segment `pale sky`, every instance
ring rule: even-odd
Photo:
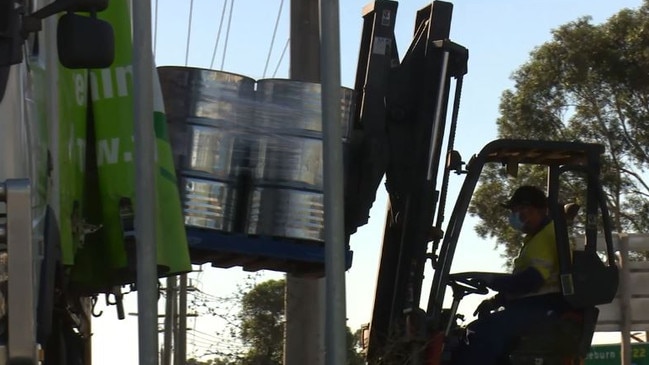
[[[495,122],[501,93],[512,85],[509,75],[528,59],[529,52],[549,39],[551,29],[582,16],[590,15],[597,24],[625,7],[636,8],[642,4],[642,0],[456,0],[454,6],[451,39],[469,49],[469,71],[465,78],[455,146],[466,160],[496,136]],[[238,0],[234,4],[225,59],[222,55],[227,25],[228,8],[213,69],[220,69],[223,60],[223,71],[238,73],[257,79],[262,78],[278,11],[283,0]],[[352,237],[351,247],[354,252],[353,266],[346,275],[348,325],[354,330],[370,320],[385,216],[386,194],[381,190],[371,212],[371,221]],[[104,311],[104,315],[93,322],[93,365],[137,364],[137,319],[133,316],[118,322],[114,307],[105,308],[100,305],[98,309]],[[185,65],[190,0],[152,0],[153,9],[158,2],[156,61],[158,66]],[[224,0],[195,0],[187,66],[210,68]],[[342,85],[353,88],[362,23],[361,10],[368,0],[340,0]],[[474,220],[466,219],[464,227],[464,234],[459,243],[452,271],[503,271],[503,262],[491,241],[483,241],[473,233]],[[200,275],[201,290],[214,296],[228,296],[248,274],[238,269],[212,269],[208,264]],[[288,78],[288,51],[278,68],[279,57],[288,38],[290,3],[285,0],[266,77],[271,77],[277,66],[277,78]],[[400,1],[397,19],[396,36],[401,56],[410,43],[416,11],[430,2],[421,0]],[[188,354],[202,355],[207,345],[218,324],[207,318],[190,319],[189,327],[201,332],[188,334]],[[466,299],[460,310],[470,317],[474,307],[483,298],[475,296]],[[136,312],[136,293],[126,296],[127,312]],[[426,298],[432,273],[428,272],[422,298]],[[458,188],[462,180],[452,175],[450,186]],[[264,272],[262,277],[279,278],[283,274]],[[457,190],[451,190],[447,201],[453,202]]]

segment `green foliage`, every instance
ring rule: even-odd
[[[239,316],[241,323],[241,338],[250,349],[247,355],[247,359],[265,359],[264,364],[281,364],[283,352],[284,318],[284,300],[285,280],[270,280],[258,284],[243,296]]]
[[[497,124],[499,137],[596,142],[605,145],[606,154],[601,177],[615,229],[628,232],[641,232],[649,230],[649,188],[644,179],[644,171],[649,165],[649,0],[637,10],[623,9],[604,23],[596,25],[587,17],[578,19],[554,30],[552,39],[531,52],[529,61],[513,73],[514,88],[503,92]],[[496,237],[497,244],[506,246],[506,255],[510,258],[517,254],[520,237],[507,226],[506,213],[496,204],[522,183],[545,186],[544,171],[521,169],[518,179],[508,181],[494,166],[485,171],[470,208],[470,213],[482,219],[476,230],[481,237]],[[564,182],[568,187],[561,192],[563,202],[583,202],[583,188],[573,177],[567,177]],[[573,228],[577,233],[580,228],[579,222]]]
[[[232,362],[228,360],[222,359],[210,359],[205,361],[201,361],[196,359],[191,358],[186,361],[186,365],[233,365],[237,364],[236,362]]]
[[[360,329],[356,330],[353,334],[349,327],[347,327],[346,335],[347,339],[347,365],[364,365],[366,364],[364,355],[361,352],[361,342],[362,330]]]

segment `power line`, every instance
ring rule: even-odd
[[[287,40],[282,52],[279,60],[272,76],[273,78],[275,77],[282,62],[286,52],[290,43],[290,36]]]
[[[192,330],[189,336],[188,335],[188,340],[200,342],[202,344],[207,344],[211,346],[212,346],[217,343],[221,342],[221,339],[215,338],[209,339],[211,338],[202,337],[198,335],[193,331]]]
[[[192,335],[187,339],[191,342],[197,343],[198,345],[211,347],[215,345],[215,344],[219,342],[219,340],[213,340],[207,339],[193,335]]]
[[[192,0],[190,2],[189,18],[188,23],[187,39],[186,46],[185,62],[185,66],[187,66],[188,62],[189,49],[190,45],[191,35],[192,21],[193,11],[193,7],[194,1]]]
[[[226,302],[238,299],[234,297],[216,296],[212,294],[205,292],[197,287],[190,293],[193,295],[197,296],[202,296],[206,298],[209,298],[214,301],[221,301]]]
[[[225,40],[224,49],[222,56],[222,60],[220,70],[223,70],[228,43],[230,30],[231,23],[234,5],[234,0],[231,0],[230,10],[229,15],[227,27]]]
[[[210,339],[203,337],[199,336],[195,333],[192,332],[188,337],[188,340],[192,341],[199,342],[202,344],[207,344],[211,345],[219,341],[217,340],[219,339]]]
[[[217,51],[222,29],[223,22],[228,0],[224,0],[223,5],[221,16],[221,20],[220,20],[216,39],[211,61],[210,65],[210,69],[213,69],[215,58]]]
[[[207,333],[197,329],[193,329],[193,332],[196,333],[216,338],[217,337],[216,334],[213,334]]]
[[[158,0],[156,0],[155,2],[155,6],[154,25],[154,32],[153,49],[153,53],[154,57],[155,57],[157,45],[158,23],[158,7],[159,3]]]
[[[284,2],[284,0],[281,0],[273,32],[267,57],[264,69],[262,78],[265,78],[271,55],[274,44],[275,39],[279,23],[281,16],[282,11]]]

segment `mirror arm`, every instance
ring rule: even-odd
[[[65,11],[69,8],[72,3],[72,0],[58,0],[34,12],[30,16],[39,20],[44,19],[58,13]]]
[[[85,6],[79,3],[85,0],[57,0],[50,4],[45,6],[29,15],[24,15],[22,18],[22,23],[21,34],[25,40],[29,34],[42,30],[42,20],[58,13],[74,11],[85,11],[89,12],[91,17],[96,18],[98,10],[99,11],[105,10],[108,4],[108,0],[86,0],[89,4]]]
[[[29,34],[32,33],[38,32],[42,30],[42,26],[41,19],[37,18],[32,15],[27,15],[22,18],[22,24],[21,35],[25,40]]]
[[[70,12],[90,12],[92,17],[96,17],[96,12],[101,11],[106,9],[108,5],[108,0],[57,0],[52,3],[31,14],[32,17],[39,19],[43,19],[58,13],[67,11]]]

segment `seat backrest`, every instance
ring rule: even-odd
[[[596,252],[590,251],[573,251],[572,266],[570,273],[561,275],[561,282],[564,296],[569,303],[575,308],[585,308],[610,303],[616,295],[619,281],[619,275],[617,266],[613,265],[608,266],[604,264]]]
[[[576,309],[585,308],[608,303],[612,301],[617,291],[619,279],[618,269],[616,265],[607,265],[601,260],[596,251],[590,249],[571,251],[569,246],[568,231],[567,227],[572,224],[579,210],[580,205],[573,203],[563,205],[559,204],[551,209],[554,216],[557,242],[557,248],[561,270],[560,280],[564,297]]]

